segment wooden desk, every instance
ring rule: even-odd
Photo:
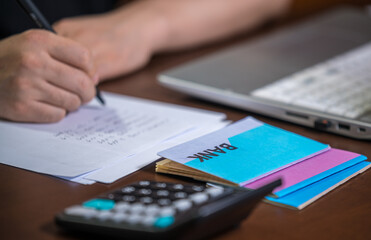
[[[3,165],[0,165],[0,239],[92,239],[82,235],[74,235],[65,233],[56,227],[53,221],[54,215],[68,206],[73,205],[94,197],[99,194],[119,187],[125,184],[142,179],[177,181],[184,181],[184,179],[170,177],[154,173],[154,163],[110,185],[98,184],[86,186],[61,180],[56,178]],[[371,171],[369,170],[336,189],[303,210],[299,211],[290,210],[263,203],[259,205],[249,218],[242,222],[241,226],[216,237],[221,240],[233,239],[286,239],[370,239],[371,233]],[[237,39],[197,50],[157,57],[144,69],[131,75],[103,84],[102,89],[107,91],[155,100],[195,107],[216,111],[225,112],[230,120],[237,120],[249,115],[276,126],[331,145],[333,147],[358,152],[371,158],[371,142],[360,141],[326,133],[261,116],[251,113],[198,100],[159,86],[156,81],[156,74],[163,70],[241,40]],[[249,38],[248,35],[241,38]]]

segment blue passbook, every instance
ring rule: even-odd
[[[363,161],[356,164],[316,182],[311,184],[292,193],[279,198],[266,197],[267,202],[277,205],[300,210],[327,193],[342,184],[371,167],[371,163],[369,162]]]
[[[269,125],[250,117],[248,117],[218,131],[209,134],[158,153],[161,156],[209,174],[228,180],[241,186],[316,155],[328,150],[329,146],[302,136]]]

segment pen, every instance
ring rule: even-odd
[[[21,7],[26,13],[36,24],[39,28],[47,30],[56,34],[56,32],[52,27],[50,24],[36,6],[32,1],[33,0],[17,0],[18,3]],[[104,105],[105,103],[104,99],[103,99],[97,86],[96,87],[96,97],[101,104]]]

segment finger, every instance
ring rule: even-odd
[[[63,63],[57,61],[51,58],[48,62],[48,66],[43,74],[44,78],[50,83],[56,86],[72,93],[76,95],[80,98],[82,103],[85,103],[91,100],[95,95],[95,87],[94,83],[86,73],[78,69],[72,67]]]
[[[5,117],[9,120],[13,121],[22,122],[48,123],[55,122],[59,121],[64,118],[66,114],[66,110],[58,107],[41,102],[35,101],[29,101],[25,103],[19,103],[15,106],[8,106],[7,113]]]
[[[66,110],[43,102],[36,102],[36,101],[31,104],[30,104],[29,108],[30,112],[29,119],[30,122],[47,123],[56,122],[62,120],[66,115]]]
[[[58,37],[58,41],[54,44],[48,47],[48,51],[51,57],[57,60],[65,63],[76,68],[80,69],[86,73],[92,78],[93,78],[96,72],[94,63],[90,51],[84,47],[80,44],[76,42],[66,38]]]
[[[34,96],[37,101],[43,102],[56,107],[64,109],[70,112],[74,111],[80,107],[82,103],[80,98],[77,95],[56,86],[47,82],[46,82],[39,87],[39,92],[38,96]]]

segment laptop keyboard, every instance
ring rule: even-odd
[[[252,92],[251,94],[256,97],[286,103],[291,105],[328,113],[354,119],[360,117],[371,110],[371,42],[356,49],[286,77],[274,83],[267,85]]]

